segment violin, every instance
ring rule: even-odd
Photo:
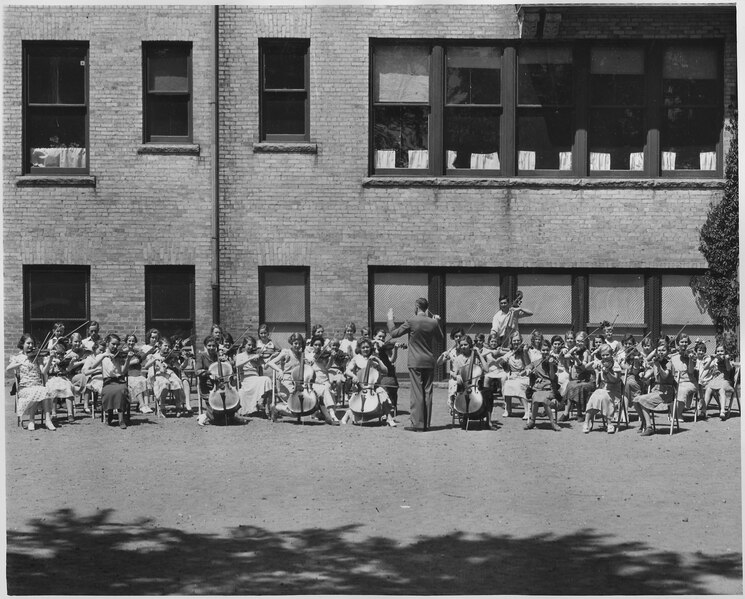
[[[483,407],[484,403],[483,395],[481,391],[478,387],[478,382],[483,374],[483,370],[481,366],[476,363],[476,352],[472,350],[468,361],[460,370],[459,374],[463,384],[464,388],[462,393],[457,394],[454,403],[454,408],[459,414],[463,414],[466,419],[469,415],[478,414]]]
[[[227,356],[224,353],[218,356],[218,360],[209,366],[210,379],[214,382],[214,386],[209,395],[208,402],[214,414],[223,414],[227,425],[229,416],[237,412],[240,406],[240,396],[233,382],[234,378],[232,368],[227,360]]]
[[[523,293],[521,290],[517,290],[515,299],[513,300],[512,305],[513,308],[519,308],[523,300]]]
[[[367,362],[364,369],[358,371],[355,376],[355,384],[356,390],[349,401],[349,407],[353,414],[363,419],[368,418],[376,418],[380,415],[382,408],[378,395],[375,388],[379,378],[379,373],[377,369],[373,367],[372,359],[368,358]]]
[[[300,357],[299,364],[291,372],[291,380],[288,385],[290,392],[287,402],[289,411],[299,417],[311,414],[318,408],[318,397],[313,388],[312,384],[315,379],[315,373],[312,368],[306,368],[306,362],[303,349]]]

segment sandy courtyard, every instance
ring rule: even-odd
[[[630,428],[611,435],[596,430],[584,436],[578,423],[564,424],[561,433],[552,432],[544,418],[533,431],[524,431],[521,417],[503,418],[501,406],[494,411],[501,426],[495,431],[453,429],[445,405],[445,389],[436,389],[432,432],[405,432],[408,389],[401,390],[399,427],[332,427],[310,420],[304,425],[255,419],[242,426],[200,428],[194,418],[161,420],[138,413],[126,432],[87,417],[53,432],[17,429],[11,403],[6,405],[8,591],[13,594],[733,594],[742,594],[740,418],[693,423],[687,415],[680,433],[641,438]],[[667,433],[667,420],[658,417],[659,430]]]

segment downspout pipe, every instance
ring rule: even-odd
[[[211,281],[212,303],[212,322],[220,323],[220,266],[219,211],[219,127],[220,123],[219,118],[219,6],[214,4],[212,23],[214,68],[213,73],[213,96],[212,101],[213,109],[212,148],[211,174],[212,180],[211,251]]]

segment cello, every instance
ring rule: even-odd
[[[375,386],[379,378],[379,373],[377,369],[372,367],[372,360],[368,358],[365,368],[356,374],[356,384],[358,388],[349,400],[349,408],[355,417],[362,422],[382,417],[382,406],[376,390]]]
[[[484,399],[481,391],[478,387],[478,382],[483,374],[483,370],[481,366],[476,363],[476,352],[471,348],[471,354],[467,363],[460,370],[459,375],[462,381],[464,387],[462,393],[456,395],[454,403],[454,408],[461,418],[463,428],[467,428],[468,421],[471,417],[480,416],[484,408]]]
[[[233,373],[232,368],[227,361],[227,356],[225,352],[221,350],[217,361],[209,366],[209,372],[214,382],[214,386],[209,395],[208,402],[210,407],[215,415],[220,414],[224,415],[224,421],[227,426],[229,417],[236,413],[240,406],[240,396],[233,382]]]
[[[312,368],[306,368],[306,362],[303,349],[300,356],[299,363],[291,372],[291,380],[287,382],[289,393],[287,404],[289,410],[293,415],[297,416],[299,422],[301,417],[314,413],[318,408],[318,398],[312,384],[315,378],[315,373]]]

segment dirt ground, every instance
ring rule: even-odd
[[[287,421],[275,424],[258,418],[238,427],[197,427],[195,418],[158,420],[138,413],[127,431],[87,418],[54,431],[17,429],[12,403],[6,407],[7,581],[10,594],[629,594],[742,594],[740,418],[693,423],[688,417],[677,434],[640,438],[631,427],[612,436],[598,430],[584,436],[578,423],[564,424],[561,433],[551,431],[545,418],[533,431],[524,431],[520,413],[507,419],[497,407],[498,431],[452,428],[445,404],[446,390],[437,388],[431,432],[406,432],[408,390],[401,389],[399,427],[334,427],[308,420],[303,426]],[[658,419],[660,432],[668,431],[665,417]]]

